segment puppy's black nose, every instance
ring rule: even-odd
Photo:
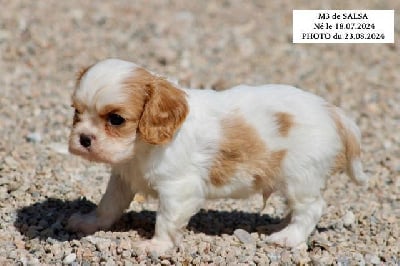
[[[91,146],[91,140],[90,136],[83,134],[81,134],[80,137],[80,143],[83,147],[87,148]]]

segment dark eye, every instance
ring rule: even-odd
[[[116,126],[123,124],[125,121],[125,119],[119,115],[114,113],[110,113],[108,116],[108,121],[111,125]]]
[[[80,114],[78,110],[75,108],[74,111],[73,121],[73,125],[74,125],[80,121],[79,114]]]
[[[75,107],[74,112],[74,120],[78,120],[80,114],[81,114]]]

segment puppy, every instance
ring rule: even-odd
[[[202,206],[206,200],[226,197],[245,198],[256,193],[262,193],[265,201],[273,191],[280,191],[286,196],[292,213],[290,222],[284,229],[268,236],[268,242],[290,247],[297,246],[308,238],[323,213],[324,203],[321,193],[327,177],[337,171],[344,170],[356,183],[366,183],[367,177],[363,172],[360,157],[360,133],[356,125],[337,108],[317,96],[287,85],[266,85],[255,87],[242,85],[223,91],[185,89],[133,63],[116,59],[106,59],[80,72],[72,99],[75,110],[69,144],[70,152],[92,161],[109,164],[112,169],[108,186],[96,210],[88,214],[74,214],[68,222],[69,229],[89,234],[109,227],[118,220],[137,192],[160,198],[156,220],[155,234],[153,238],[136,244],[140,249],[161,253],[173,247],[179,240],[181,230]]]

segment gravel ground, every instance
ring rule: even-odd
[[[363,1],[363,6],[351,1],[210,1],[55,1],[0,1],[0,135],[0,264],[57,264],[88,265],[92,264],[117,265],[153,264],[164,265],[212,264],[216,265],[281,264],[400,265],[400,96],[399,15],[400,1]],[[286,214],[284,202],[277,196],[273,196],[265,210],[260,213],[261,200],[259,196],[246,200],[225,200],[209,202],[191,221],[185,232],[182,247],[161,257],[151,254],[136,254],[131,248],[132,243],[142,238],[150,238],[154,231],[156,202],[137,199],[123,217],[111,230],[88,236],[68,233],[64,228],[66,220],[75,211],[88,211],[94,208],[105,188],[108,170],[102,165],[91,164],[68,154],[66,145],[73,112],[70,106],[70,95],[73,89],[77,69],[107,57],[118,57],[137,62],[152,70],[176,78],[185,86],[221,89],[238,84],[286,83],[301,87],[320,95],[342,108],[356,120],[362,131],[364,165],[371,180],[368,189],[357,187],[345,175],[334,175],[329,181],[324,196],[327,202],[327,210],[306,244],[292,250],[265,244],[266,235],[278,228]],[[291,44],[291,9],[362,9],[396,9],[396,44]]]

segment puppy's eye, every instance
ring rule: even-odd
[[[80,114],[80,113],[75,107],[74,112],[73,121],[73,125],[74,125],[80,121],[80,116],[79,118]]]
[[[116,126],[123,124],[125,121],[125,119],[121,116],[117,114],[113,113],[110,113],[108,116],[108,121],[111,125]]]

